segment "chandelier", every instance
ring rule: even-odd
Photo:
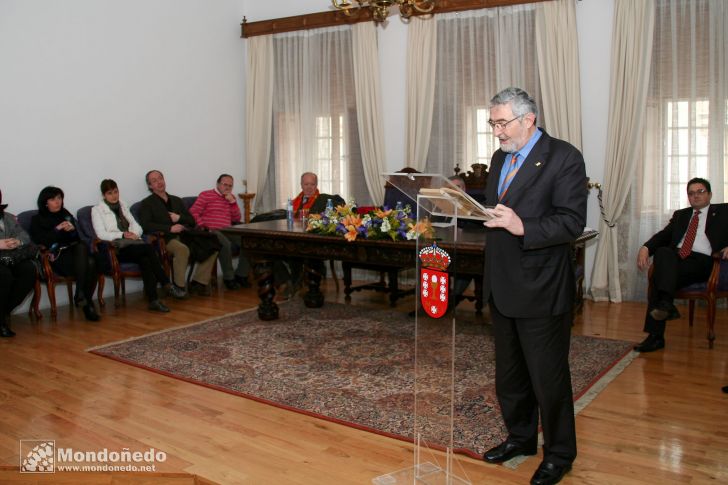
[[[409,19],[415,13],[425,14],[433,12],[436,5],[436,0],[356,0],[352,1],[344,0],[331,0],[334,7],[348,16],[359,13],[361,8],[370,8],[374,22],[385,22],[389,12],[389,7],[395,5],[399,6],[400,15],[405,19]]]

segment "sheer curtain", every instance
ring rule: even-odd
[[[309,170],[318,174],[320,191],[330,193],[337,193],[346,199],[353,198],[361,205],[372,204],[362,167],[358,129],[352,47],[352,28],[345,26],[272,35],[274,72],[272,102],[272,148],[264,191],[258,194],[260,211],[284,207],[287,198],[295,196],[300,190],[300,175]]]
[[[654,1],[616,0],[615,5],[610,88],[610,107],[608,128],[607,149],[605,160],[604,209],[606,219],[613,223],[608,226],[602,219],[599,226],[600,236],[592,276],[590,294],[595,300],[620,302],[622,298],[619,257],[619,248],[625,242],[619,230],[626,226],[622,223],[630,188],[642,153],[640,145],[644,128],[647,91],[650,79],[654,23]]]
[[[271,148],[271,119],[273,68],[272,42],[270,36],[251,37],[248,46],[248,80],[246,94],[246,119],[245,150],[247,178],[251,187],[256,194],[262,194],[265,186],[266,177]],[[261,198],[255,200],[257,206]]]
[[[636,253],[643,243],[666,224],[674,210],[687,206],[686,184],[691,177],[704,177],[712,183],[712,203],[724,203],[728,185],[725,175],[728,170],[728,120],[727,115],[728,93],[728,3],[724,0],[656,0],[655,22],[651,76],[648,94],[644,138],[642,145],[644,162],[638,167],[626,213],[629,219],[620,235],[625,244],[620,246],[620,272],[623,282],[622,295],[629,300],[644,300],[646,292],[646,276],[635,270]]]
[[[437,42],[434,105],[431,136],[425,171],[450,175],[457,163],[465,171],[473,162],[489,164],[491,156],[497,147],[488,123],[488,102],[492,96],[505,87],[516,86],[523,88],[540,103],[541,96],[535,44],[535,4],[475,10],[437,16]]]

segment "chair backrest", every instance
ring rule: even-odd
[[[142,201],[137,201],[130,206],[129,209],[132,215],[137,222],[140,223],[140,213],[141,205]]]
[[[724,292],[728,292],[728,260],[722,259],[720,265],[720,272],[717,287],[717,291]]]
[[[88,243],[94,241],[97,237],[97,236],[93,227],[91,212],[93,207],[89,205],[81,208],[77,211],[77,219],[79,226],[79,232],[81,239]]]
[[[37,208],[36,210],[30,210],[24,211],[16,215],[18,223],[21,227],[26,233],[30,234],[30,228],[32,219],[38,212]]]
[[[182,197],[182,200],[187,210],[189,210],[192,205],[193,205],[197,198],[197,196],[185,196],[187,197]]]

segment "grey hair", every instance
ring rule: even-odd
[[[510,104],[511,110],[515,116],[521,117],[529,113],[533,113],[538,120],[539,111],[536,102],[530,95],[520,88],[512,87],[508,88],[504,89],[491,98],[490,103],[491,108],[495,106]]]

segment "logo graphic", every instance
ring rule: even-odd
[[[440,318],[445,315],[448,306],[449,276],[446,271],[450,263],[450,257],[447,252],[433,243],[433,245],[420,250],[419,257],[422,264],[420,271],[420,299],[422,307],[428,315],[434,318]]]
[[[20,473],[55,473],[55,440],[20,440]]]

